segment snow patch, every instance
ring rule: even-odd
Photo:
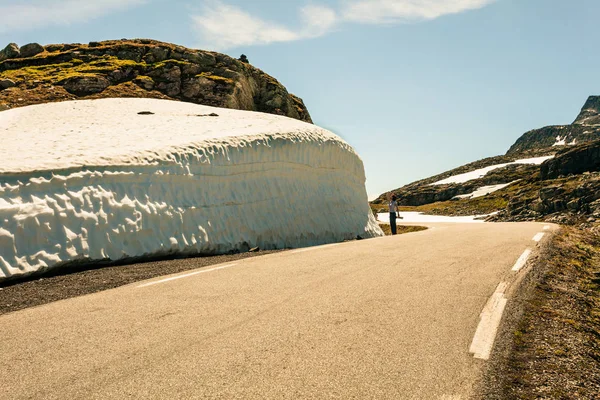
[[[487,217],[489,215],[473,216],[456,216],[458,217],[451,216],[429,215],[418,212],[400,212],[401,219],[397,219],[397,224],[400,225],[403,223],[485,223],[481,218]],[[380,213],[376,216],[379,221],[389,224],[389,213]]]
[[[3,145],[0,149],[0,280],[58,266],[75,259],[97,260],[174,253],[186,254],[219,253],[256,247],[267,249],[306,246],[383,235],[368,207],[363,163],[353,149],[336,135],[314,125],[275,115],[216,108],[166,100],[144,99],[105,99],[45,104],[0,112]],[[137,115],[141,111],[152,111],[154,115]],[[217,113],[219,117],[202,117],[211,113]]]
[[[485,196],[489,194],[502,189],[514,183],[518,182],[518,180],[512,182],[504,184],[493,185],[480,187],[473,192],[469,194],[455,196],[455,198],[462,199],[471,199]]]
[[[431,184],[432,185],[437,185],[457,183],[464,183],[474,179],[479,179],[483,177],[492,171],[501,168],[503,168],[509,165],[522,164],[527,164],[540,165],[545,161],[554,157],[553,154],[552,156],[538,157],[534,158],[522,159],[517,160],[513,162],[500,164],[495,165],[486,167],[469,172],[453,176],[450,177]]]
[[[556,146],[562,146],[566,145],[566,137],[562,138],[561,136],[557,136],[556,138],[556,142],[552,145],[553,147]]]

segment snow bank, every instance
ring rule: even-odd
[[[337,136],[319,127],[285,117],[154,99],[106,99],[45,104],[0,112],[0,128],[3,145],[0,149],[0,280],[58,266],[76,259],[98,260],[162,254],[171,252],[189,255],[219,253],[258,247],[265,249],[308,246],[382,234],[368,207],[363,163],[353,149]],[[154,114],[139,115],[143,110]]]
[[[456,183],[464,183],[474,179],[478,179],[483,177],[492,171],[501,168],[503,168],[509,165],[520,164],[528,164],[541,165],[545,161],[554,157],[555,156],[544,156],[546,157],[541,157],[525,159],[520,159],[510,163],[506,163],[494,165],[479,169],[466,173],[453,176],[450,177],[431,184],[432,185],[438,185]]]
[[[484,221],[476,218],[483,218],[489,215],[477,216],[450,216],[428,215],[418,212],[400,212],[400,216],[404,219],[396,219],[397,225],[401,225],[404,223],[484,223]],[[377,217],[378,221],[380,221],[389,224],[389,213],[379,213]]]

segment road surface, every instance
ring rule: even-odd
[[[498,289],[501,283],[508,285],[525,269],[516,265],[527,249],[535,251],[541,233],[555,229],[538,223],[502,224],[441,224],[418,233],[288,251],[156,279],[0,316],[0,399],[373,399],[467,399],[485,366],[485,341],[493,342],[495,316],[484,318],[492,303],[503,304]]]

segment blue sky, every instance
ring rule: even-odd
[[[334,131],[355,147],[365,163],[368,194],[374,195],[484,157],[502,154],[525,131],[547,125],[572,123],[588,95],[600,94],[599,64],[600,60],[597,44],[600,2],[593,0],[292,0],[98,0],[91,2],[76,0],[0,0],[0,44],[38,42],[43,44],[141,37],[162,40],[196,48],[221,51],[236,57],[244,52],[254,65],[274,76],[292,92],[303,98],[316,124]]]

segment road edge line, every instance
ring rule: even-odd
[[[141,285],[137,286],[137,288],[143,288],[155,285],[172,281],[189,277],[218,270],[229,268],[238,264],[233,262],[232,264],[228,264],[221,266],[207,269],[203,269],[199,271],[194,272],[167,278],[156,281],[149,282]]]
[[[511,270],[511,271],[516,272],[520,271],[526,264],[527,261],[529,257],[532,253],[532,250],[528,247],[521,255]]]
[[[490,356],[500,324],[504,310],[508,300],[505,296],[505,292],[510,284],[506,282],[501,282],[486,304],[480,315],[480,321],[468,352],[473,354],[474,358],[488,360]]]

